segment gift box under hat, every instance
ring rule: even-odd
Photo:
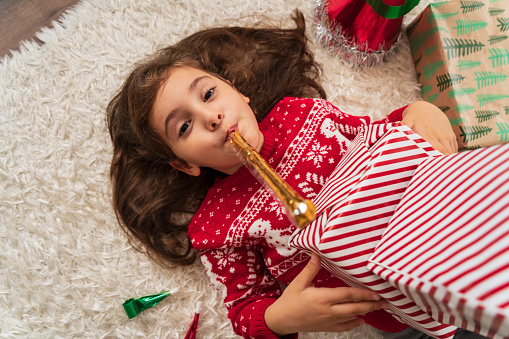
[[[471,149],[503,143],[509,140],[509,2],[505,0],[478,0],[458,1],[431,3],[408,27],[407,31],[413,59],[424,99],[441,108],[449,119],[457,136],[460,149]]]

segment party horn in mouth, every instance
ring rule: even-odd
[[[275,171],[246,141],[236,129],[229,134],[229,140],[238,151],[241,157],[244,162],[259,181],[271,190],[285,209],[290,220],[299,228],[303,228],[313,221],[315,217],[316,208],[312,202],[304,198],[282,179]]]

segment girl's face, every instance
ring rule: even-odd
[[[163,83],[157,94],[149,119],[151,125],[163,138],[178,158],[182,159],[186,164],[178,160],[171,163],[172,166],[191,175],[200,175],[200,167],[209,167],[230,175],[239,169],[242,165],[236,151],[227,139],[229,132],[236,129],[255,150],[260,151],[263,144],[263,136],[259,129],[255,116],[249,105],[249,98],[245,97],[229,84],[218,78],[198,69],[190,67],[178,67],[171,70],[167,81]]]

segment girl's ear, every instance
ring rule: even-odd
[[[244,96],[241,92],[237,90],[235,86],[233,86],[233,84],[228,80],[225,81],[236,91],[236,92],[240,94],[246,103],[249,104],[250,100],[248,97]]]
[[[201,170],[199,166],[188,164],[179,160],[175,160],[175,161],[170,162],[170,165],[176,169],[185,173],[192,176],[199,176],[201,172]]]

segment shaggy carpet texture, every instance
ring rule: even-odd
[[[190,324],[197,301],[203,302],[197,338],[235,338],[220,296],[211,286],[200,262],[185,268],[163,269],[132,248],[117,223],[112,207],[108,173],[112,150],[105,124],[105,107],[135,62],[156,50],[200,29],[223,25],[249,25],[260,20],[290,26],[290,14],[297,8],[306,15],[309,36],[313,38],[312,24],[315,5],[314,0],[265,0],[261,1],[215,0],[84,0],[68,12],[50,28],[41,30],[36,36],[45,43],[41,47],[33,42],[24,42],[20,51],[0,62],[0,338],[183,338]],[[407,40],[404,36],[401,45],[387,63],[371,68],[352,67],[317,44],[312,47],[324,70],[323,82],[330,100],[345,112],[379,118],[399,107],[421,98]],[[121,306],[126,299],[157,293],[178,287],[180,291],[130,321]],[[342,334],[302,334],[303,338],[381,338],[381,333],[367,325]],[[405,25],[425,8],[426,0],[405,17]]]

